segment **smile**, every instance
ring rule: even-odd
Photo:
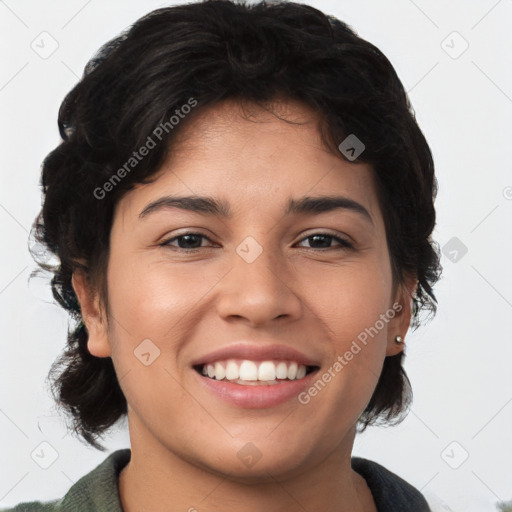
[[[294,361],[275,360],[259,361],[232,359],[218,361],[203,365],[195,368],[203,375],[216,380],[233,381],[239,384],[246,385],[267,385],[278,384],[283,381],[297,380],[301,379],[314,370],[314,366],[307,366]]]
[[[238,407],[254,409],[261,409],[277,406],[297,398],[300,392],[310,386],[314,377],[318,370],[319,366],[307,366],[294,361],[276,360],[258,361],[229,359],[206,364],[194,366],[195,373],[208,391],[224,401]]]

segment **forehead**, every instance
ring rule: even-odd
[[[175,163],[184,158],[192,157],[198,160],[213,157],[234,160],[257,166],[258,160],[262,160],[271,153],[277,162],[285,159],[291,163],[300,158],[307,157],[309,162],[321,161],[322,154],[332,156],[321,139],[319,125],[321,120],[318,114],[305,104],[292,99],[280,99],[260,106],[248,101],[226,100],[206,107],[193,113],[185,122],[171,146],[170,157],[166,164]]]
[[[306,196],[343,194],[363,203],[373,216],[378,215],[373,172],[368,164],[348,162],[327,148],[322,140],[319,127],[320,117],[308,106],[294,100],[281,100],[265,107],[246,102],[242,104],[232,99],[203,108],[185,119],[169,149],[168,156],[152,183],[136,187],[122,203],[140,212],[146,202],[166,193],[186,195],[208,195],[218,197],[236,205],[268,210],[282,207],[289,199]]]

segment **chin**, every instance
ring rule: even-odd
[[[263,438],[258,442],[237,442],[235,447],[229,446],[222,450],[213,453],[209,460],[204,460],[200,463],[211,472],[229,475],[229,480],[250,485],[266,482],[274,482],[278,479],[285,479],[301,473],[301,468],[312,465],[303,451],[294,449],[288,444],[278,447]]]

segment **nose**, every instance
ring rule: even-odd
[[[264,251],[253,263],[248,263],[236,254],[233,259],[233,268],[222,281],[218,290],[217,312],[224,320],[231,321],[235,319],[243,320],[252,327],[264,326],[278,320],[282,322],[286,320],[291,321],[297,320],[302,314],[302,302],[294,291],[293,286],[286,277],[286,273],[276,263],[271,261],[268,251]]]

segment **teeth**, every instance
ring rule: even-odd
[[[265,361],[260,364],[258,371],[258,380],[263,381],[268,381],[275,380],[276,376],[276,368],[273,362],[269,361]]]
[[[254,362],[248,360],[244,360],[240,366],[240,375],[239,377],[241,380],[250,381],[258,380],[258,368]]]
[[[281,362],[277,365],[276,370],[276,378],[280,379],[284,379],[288,378],[288,371],[287,366],[285,362]]]
[[[240,375],[239,368],[235,361],[228,361],[226,368],[226,373],[225,378],[229,380],[235,380],[239,379]]]
[[[294,362],[290,364],[290,366],[288,367],[287,378],[291,380],[292,380],[296,378],[298,366],[297,363]]]
[[[218,380],[225,380],[250,383],[259,381],[266,382],[270,384],[278,383],[278,379],[282,380],[286,379],[291,380],[301,379],[305,377],[306,373],[306,366],[296,362],[284,361],[268,361],[256,362],[249,360],[228,360],[221,362],[217,362],[210,364],[204,365],[202,369],[202,374],[209,377]]]
[[[296,379],[301,379],[305,377],[306,373],[306,367],[302,365],[301,364],[298,368],[296,376]]]
[[[226,372],[224,368],[221,363],[217,362],[215,365],[215,373],[214,377],[220,380],[226,377]]]

